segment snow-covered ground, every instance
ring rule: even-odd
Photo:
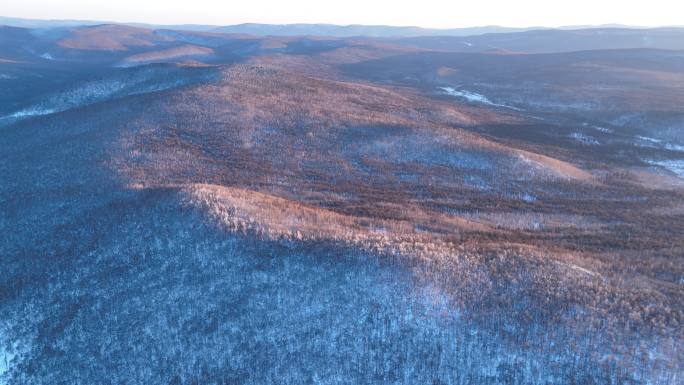
[[[7,385],[6,375],[10,369],[15,355],[14,353],[8,350],[9,343],[5,339],[4,333],[0,329],[0,385]]]
[[[644,146],[651,147],[655,146],[661,143],[662,141],[658,139],[639,135],[635,136],[638,140],[638,145]]]
[[[0,117],[0,121],[5,120],[16,120],[45,115],[85,106],[115,98],[165,90],[184,85],[194,79],[190,77],[177,76],[172,68],[149,67],[128,72],[122,71],[113,76],[84,82],[72,87],[68,88],[37,98],[34,104],[5,116]]]
[[[3,119],[21,119],[50,114],[67,110],[76,107],[83,106],[104,100],[122,91],[130,84],[116,80],[104,80],[100,81],[88,82],[79,86],[49,95],[43,100],[32,106],[22,109],[3,117]]]
[[[684,146],[674,143],[667,142],[663,140],[655,138],[639,135],[635,136],[635,145],[641,147],[658,148],[678,152],[684,152]],[[662,167],[674,173],[679,177],[684,178],[684,159],[675,159],[663,160],[645,159],[644,161],[650,165]]]
[[[24,109],[20,110],[5,117],[6,118],[10,118],[14,119],[19,118],[25,118],[35,116],[47,115],[58,111],[56,109],[48,108],[44,108],[37,106],[33,106],[35,107],[31,107]]]
[[[584,144],[592,145],[596,145],[600,144],[600,142],[594,138],[590,136],[580,133],[573,133],[569,136],[574,140],[580,142]]]
[[[684,158],[679,160],[664,160],[660,161],[650,160],[646,160],[646,162],[652,165],[662,167],[678,175],[679,177],[684,178]]]
[[[673,151],[684,152],[684,145],[682,145],[671,143],[666,143],[665,146],[666,149]]]
[[[506,192],[501,195],[506,199],[509,199],[523,201],[529,203],[535,202],[538,198],[536,196],[527,192]]]
[[[635,138],[635,145],[641,147],[658,148],[662,148],[671,151],[684,152],[684,145],[679,144],[675,143],[667,142],[663,140],[645,136],[637,135]]]
[[[603,126],[600,126],[588,123],[583,123],[583,126],[588,127],[590,127],[597,131],[607,134],[608,134],[615,132],[611,129]]]
[[[470,102],[484,104],[492,106],[507,108],[515,110],[520,110],[518,108],[504,104],[496,103],[492,101],[484,95],[469,91],[465,90],[458,90],[452,87],[440,87],[440,89],[446,93],[451,96],[463,98]]]

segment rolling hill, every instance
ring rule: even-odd
[[[0,27],[0,109],[0,266],[0,383],[44,384],[49,383],[272,383],[675,384],[684,374],[683,335],[684,309],[684,143],[681,135],[684,122],[684,57],[677,29],[534,31],[459,37],[390,38],[367,36],[277,36],[118,25],[96,24],[48,29]]]

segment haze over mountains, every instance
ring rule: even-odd
[[[684,377],[684,165],[684,28],[589,28],[506,32],[502,30],[434,31],[388,27],[320,26],[153,27],[63,22],[45,24],[4,19],[17,26],[0,26],[0,266],[0,384],[96,383],[187,384],[199,383],[614,384],[678,384]]]
[[[510,28],[493,26],[447,29],[433,29],[407,26],[403,27],[376,25],[351,25],[315,24],[284,24],[280,25],[272,24],[247,23],[223,26],[194,24],[178,25],[157,25],[141,23],[125,23],[130,26],[147,28],[185,30],[203,32],[230,33],[281,36],[313,35],[322,36],[348,37],[357,36],[385,37],[410,36],[433,36],[437,35],[460,36],[483,33],[500,32],[509,32],[525,30],[521,28]],[[100,21],[54,20],[41,20],[0,17],[0,24],[25,28],[53,28],[83,26],[104,24]]]
[[[428,28],[412,26],[358,25],[312,24],[301,23],[295,24],[280,24],[246,23],[225,26],[194,24],[172,25],[159,25],[140,23],[115,23],[138,27],[156,29],[167,29],[223,33],[248,34],[267,36],[300,36],[305,35],[343,37],[365,36],[370,37],[408,37],[431,36],[468,36],[492,33],[502,33],[521,32],[535,30],[547,30],[551,28],[540,26],[523,28],[507,27],[492,25],[488,26],[468,27],[444,29]],[[111,23],[112,22],[77,20],[52,20],[26,19],[0,16],[0,25],[37,29],[88,26]],[[554,28],[560,30],[597,29],[658,29],[616,24],[606,24],[595,26],[567,26]],[[680,26],[664,26],[663,28],[676,28]]]

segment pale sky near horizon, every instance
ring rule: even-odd
[[[371,24],[394,25],[407,25],[436,28],[453,28],[473,26],[496,25],[513,27],[587,25],[608,24],[613,23],[642,26],[684,25],[684,6],[673,0],[622,0],[545,0],[473,0],[467,1],[449,0],[338,0],[334,1],[312,0],[253,0],[231,1],[204,0],[2,0],[0,4],[0,16],[43,19],[69,19],[126,22],[141,22],[155,24],[202,24],[225,25],[249,22],[282,24],[291,23]]]

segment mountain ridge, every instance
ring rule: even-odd
[[[541,26],[519,27],[511,27],[492,25],[446,28],[434,28],[415,26],[404,26],[361,24],[296,23],[277,24],[248,22],[228,25],[196,24],[161,24],[138,22],[120,22],[108,21],[57,19],[53,20],[41,19],[32,19],[0,16],[0,24],[18,27],[31,28],[62,28],[104,24],[120,24],[155,29],[170,29],[203,32],[232,33],[244,33],[260,35],[287,36],[317,35],[321,36],[350,37],[364,36],[373,37],[407,37],[430,36],[453,36],[457,37],[479,35],[491,33],[507,33],[540,30],[611,29],[615,28],[642,29],[683,28],[684,26],[635,26],[619,24],[577,25],[554,27]]]

